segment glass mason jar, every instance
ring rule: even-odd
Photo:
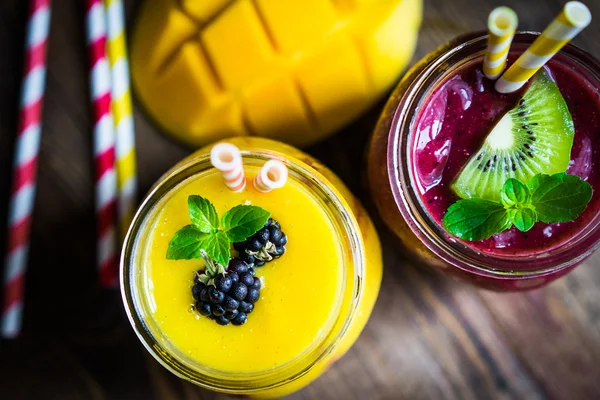
[[[400,238],[409,254],[421,262],[443,272],[470,282],[479,286],[501,291],[521,290],[539,287],[565,274],[579,264],[598,248],[600,237],[600,216],[596,215],[586,227],[568,242],[545,253],[523,256],[500,256],[484,254],[458,241],[442,229],[428,214],[416,190],[414,171],[411,165],[410,145],[417,116],[428,98],[446,79],[468,63],[482,59],[487,46],[487,34],[476,33],[459,37],[435,50],[414,66],[394,90],[384,109],[373,134],[368,152],[368,173],[370,189],[382,218],[393,232]],[[600,88],[600,64],[589,54],[572,45],[567,45],[553,60],[574,69],[595,88]],[[511,50],[521,54],[539,34],[523,31],[515,36]]]
[[[161,331],[153,317],[147,278],[148,266],[145,262],[146,249],[151,243],[151,229],[162,206],[176,189],[199,174],[214,168],[210,162],[210,147],[201,149],[172,168],[153,187],[139,208],[125,241],[121,262],[121,291],[128,316],[133,327],[144,346],[163,366],[180,377],[207,389],[225,393],[265,398],[284,396],[303,387],[322,374],[328,367],[345,353],[357,339],[368,319],[375,303],[381,282],[382,264],[379,239],[371,221],[359,202],[333,173],[310,156],[294,148],[275,141],[259,138],[234,138],[226,140],[241,149],[244,165],[262,165],[268,159],[279,159],[287,165],[290,179],[300,184],[317,202],[331,221],[342,251],[342,280],[334,311],[323,328],[324,332],[301,354],[283,365],[260,372],[246,373],[218,371],[199,363],[171,344],[168,336]]]

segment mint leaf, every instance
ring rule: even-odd
[[[551,176],[545,175],[540,176],[538,175],[534,176],[528,184],[531,192],[531,203],[538,215],[538,219],[546,223],[565,222],[576,219],[586,207],[592,197],[593,191],[592,186],[577,176],[564,173],[559,173]]]
[[[192,222],[201,232],[209,233],[219,228],[219,217],[213,204],[209,200],[197,195],[190,195],[188,198],[189,215]]]
[[[508,178],[504,184],[501,190],[500,196],[502,204],[507,210],[510,222],[516,226],[521,231],[525,232],[531,229],[537,221],[537,214],[531,203],[531,194],[529,188],[518,179]]]
[[[537,190],[541,187],[548,185],[548,183],[552,181],[552,176],[545,174],[537,174],[531,178],[527,184],[527,186],[532,196],[532,201],[543,193],[543,189],[540,191]]]
[[[527,186],[517,179],[511,178],[506,180],[501,190],[501,194],[500,195],[502,204],[508,208],[513,206],[527,204],[530,200],[530,192]]]
[[[509,214],[511,222],[517,227],[520,231],[525,232],[529,231],[538,220],[537,214],[535,210],[529,207],[524,207],[522,208],[516,208],[509,210]]]
[[[267,211],[259,207],[247,205],[240,205],[233,208],[223,215],[221,223],[224,230],[231,242],[241,242],[251,236],[263,227],[269,218],[271,214]]]
[[[510,228],[511,223],[507,212],[503,205],[493,201],[475,198],[460,200],[450,206],[443,219],[443,224],[448,232],[462,239],[470,241],[475,241],[489,238],[494,234],[499,233],[506,229]]]
[[[228,238],[226,233],[222,231],[217,231],[217,232],[206,235],[206,237],[202,244],[202,248],[208,255],[211,258],[223,266],[228,265],[230,256],[230,241]]]
[[[167,251],[166,258],[172,260],[176,260],[183,259],[187,260],[201,257],[200,250],[203,246],[204,241],[208,235],[202,232],[196,227],[192,225],[188,225],[178,230],[169,243]]]

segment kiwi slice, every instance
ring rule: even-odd
[[[479,198],[499,201],[501,188],[508,178],[516,178],[525,183],[538,173],[551,174],[567,171],[574,135],[574,125],[566,103],[557,86],[543,68],[534,77],[530,85],[516,106],[505,114],[494,127],[479,150],[468,161],[452,184],[452,188],[460,198]]]

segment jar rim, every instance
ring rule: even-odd
[[[437,83],[443,81],[448,75],[446,71],[468,58],[471,60],[483,57],[487,44],[487,32],[476,32],[457,37],[436,50],[419,63],[405,76],[400,84],[406,86],[406,90],[400,99],[392,118],[387,149],[387,167],[389,172],[389,182],[396,205],[413,233],[422,241],[427,248],[448,264],[474,274],[501,279],[517,279],[539,277],[555,273],[579,263],[600,246],[600,215],[597,215],[575,242],[563,245],[544,253],[538,253],[525,256],[506,256],[494,254],[486,254],[462,243],[449,235],[429,214],[421,202],[413,184],[414,180],[410,166],[411,157],[408,145],[420,107]],[[571,44],[568,44],[557,54],[576,63],[600,82],[600,63],[587,52]],[[528,45],[534,41],[540,32],[520,31],[515,34],[513,44]]]
[[[283,162],[290,171],[290,179],[303,178],[306,189],[323,196],[323,203],[330,218],[335,218],[337,234],[342,242],[342,268],[341,287],[339,291],[337,312],[333,312],[328,318],[329,331],[318,342],[289,362],[268,370],[249,373],[230,373],[209,369],[199,371],[164,347],[151,332],[143,314],[139,309],[133,273],[137,271],[135,264],[135,251],[141,246],[139,235],[153,222],[148,220],[163,197],[169,194],[198,174],[212,169],[209,154],[188,157],[161,177],[141,203],[126,236],[120,261],[120,287],[123,301],[129,321],[141,342],[155,359],[174,374],[204,388],[231,394],[248,394],[277,388],[296,380],[307,374],[333,351],[344,336],[357,312],[363,291],[362,279],[366,265],[364,245],[358,224],[348,204],[327,179],[312,167],[300,160],[276,151],[255,148],[249,149],[239,146],[244,162],[263,161],[275,158]]]

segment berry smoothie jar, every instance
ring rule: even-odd
[[[496,92],[491,81],[484,77],[481,67],[487,43],[487,35],[471,34],[456,39],[439,48],[417,64],[397,86],[388,102],[373,134],[368,153],[368,178],[376,205],[385,223],[403,242],[408,253],[428,265],[448,274],[492,290],[509,291],[539,287],[563,275],[587,258],[599,246],[600,234],[600,181],[598,151],[600,147],[600,65],[592,56],[572,45],[567,45],[537,76],[538,81],[554,87],[533,96],[526,93],[533,83],[515,93],[503,95]],[[510,110],[516,118],[546,118],[546,108],[553,100],[552,94],[559,98],[570,117],[554,115],[556,138],[539,127],[545,123],[517,122],[523,136],[516,161],[507,162],[504,168],[519,176],[519,168],[540,168],[548,174],[565,171],[591,184],[594,190],[592,198],[581,215],[573,221],[553,224],[537,223],[528,232],[521,232],[514,227],[484,240],[470,242],[461,240],[447,232],[442,222],[448,207],[460,198],[456,193],[467,192],[481,193],[492,178],[484,174],[496,158],[480,163],[468,179],[457,179],[476,156],[500,121]],[[509,56],[509,66],[533,41],[538,34],[525,32],[516,34]],[[572,146],[561,144],[561,134],[571,129]],[[552,148],[552,156],[539,157],[541,142]]]
[[[175,166],[157,182],[140,207],[125,242],[121,263],[121,288],[126,310],[133,328],[148,351],[164,366],[178,376],[202,387],[219,392],[263,398],[281,397],[302,388],[320,375],[349,349],[359,336],[373,308],[381,282],[382,266],[379,240],[370,219],[361,206],[334,174],[308,155],[282,143],[260,138],[234,138],[226,141],[238,147],[242,154],[247,185],[243,192],[235,193],[227,189],[220,174],[210,162],[210,147],[201,149]],[[190,195],[200,195],[211,202],[220,216],[237,205],[248,204],[268,210],[272,217],[266,224],[279,227],[278,242],[282,233],[286,235],[285,252],[278,258],[252,268],[255,281],[261,281],[259,299],[249,300],[250,286],[246,298],[253,306],[244,321],[233,320],[225,326],[218,323],[216,309],[212,303],[214,315],[201,313],[208,301],[193,292],[198,284],[196,271],[205,264],[200,260],[167,259],[165,255],[175,232],[189,224],[188,201]],[[283,187],[268,193],[260,193],[251,184],[263,163],[274,158],[285,163],[289,171],[288,181]],[[240,259],[250,262],[239,246],[235,245],[226,275],[232,278],[233,263],[239,275],[239,282],[244,282]]]

